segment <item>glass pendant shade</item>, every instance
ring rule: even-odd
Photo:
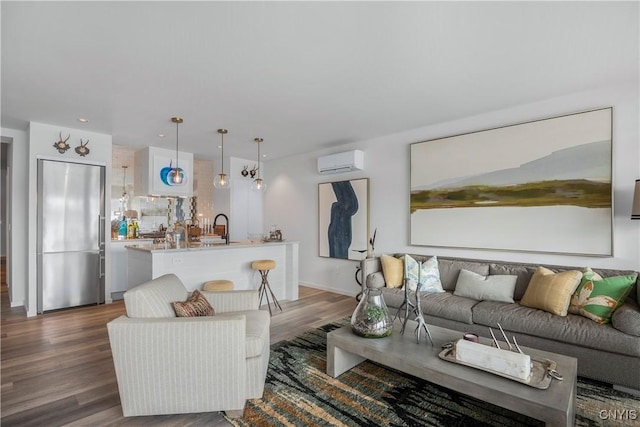
[[[223,189],[225,188],[229,188],[230,185],[229,178],[226,174],[222,173],[217,175],[216,176],[213,183],[215,188]]]
[[[222,151],[221,152],[221,173],[215,176],[213,184],[215,188],[221,189],[225,189],[230,187],[230,181],[228,176],[224,172],[224,135],[228,133],[228,129],[218,129],[217,133],[218,132],[221,136],[222,141],[221,146]]]
[[[175,167],[177,168],[170,169],[172,170],[168,173],[168,177],[169,181],[175,184],[180,184],[183,182],[184,176],[182,169]]]
[[[263,191],[266,189],[266,185],[262,179],[258,178],[252,182],[252,190],[257,191]]]

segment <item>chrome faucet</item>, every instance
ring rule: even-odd
[[[215,229],[218,217],[222,216],[223,217],[225,218],[226,222],[226,226],[225,235],[221,237],[225,238],[225,244],[229,246],[229,219],[225,214],[221,213],[217,215],[216,215],[213,222],[213,228]]]

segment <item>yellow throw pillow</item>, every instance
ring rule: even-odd
[[[557,273],[543,267],[538,267],[531,279],[520,304],[528,307],[540,309],[561,316],[566,316],[572,295],[580,283],[582,276],[581,271],[573,270]]]
[[[384,277],[387,287],[392,288],[399,288],[403,286],[404,264],[403,260],[387,255],[383,254],[380,258]]]

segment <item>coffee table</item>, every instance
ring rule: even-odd
[[[548,389],[542,390],[486,372],[440,359],[438,355],[443,344],[463,338],[461,332],[429,325],[434,345],[427,341],[417,344],[413,330],[418,323],[410,322],[404,336],[398,332],[401,325],[397,321],[394,326],[394,332],[390,337],[375,339],[359,337],[352,332],[350,325],[335,330],[327,334],[327,374],[335,378],[367,359],[472,397],[545,422],[549,426],[574,426],[575,404],[577,389],[577,359],[562,355],[533,349],[521,346],[526,354],[555,361],[557,365],[556,370],[564,377],[563,381],[553,380]],[[489,344],[489,340],[481,338],[480,343]]]

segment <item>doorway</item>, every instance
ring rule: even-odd
[[[11,145],[12,139],[3,137],[0,140],[0,288],[3,292],[8,291],[11,268],[10,240],[11,234],[10,205],[9,201],[11,196],[10,163]]]

